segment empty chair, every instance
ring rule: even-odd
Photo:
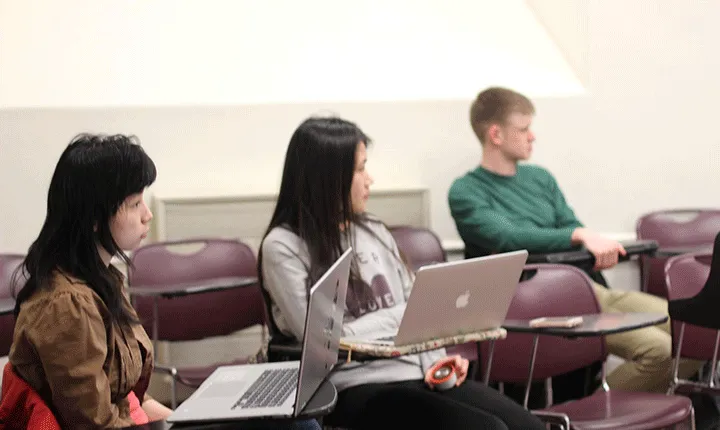
[[[636,223],[636,233],[638,239],[649,239],[657,241],[660,249],[670,247],[688,247],[711,246],[716,235],[720,230],[720,209],[703,209],[681,208],[680,209],[662,210],[648,213],[641,216]],[[640,256],[642,290],[662,297],[667,297],[664,269],[667,259],[660,256]]]
[[[218,365],[237,364],[264,360],[267,342],[265,311],[259,287],[256,282],[251,285],[217,291],[190,293],[186,295],[170,298],[155,294],[149,297],[141,291],[132,291],[134,305],[146,329],[152,336],[154,341],[189,341],[230,334],[239,330],[257,325],[263,326],[260,350],[228,362],[189,368],[166,367],[158,364],[155,368],[172,374],[171,397],[172,407],[176,407],[176,381],[196,389]],[[132,254],[132,265],[129,269],[128,284],[133,289],[172,289],[173,285],[209,284],[214,280],[238,277],[256,277],[256,258],[251,248],[238,240],[220,239],[192,239],[180,241],[155,243],[141,247]]]
[[[694,420],[692,405],[688,397],[608,390],[603,367],[599,388],[593,395],[552,406],[552,394],[548,393],[548,407],[532,411],[543,419],[567,429],[658,429]],[[532,334],[508,333],[507,340],[496,343],[491,369],[490,381],[528,384],[525,399],[526,407],[529,393],[528,381],[542,381],[606,359],[607,354],[603,338],[599,336],[573,339],[543,335],[536,337]],[[593,292],[591,281],[584,272],[574,267],[565,265],[542,264],[525,266],[529,279],[521,281],[508,313],[508,319],[530,319],[545,316],[562,316],[599,313],[600,309]],[[529,366],[535,340],[537,344],[534,366]],[[481,344],[483,361],[487,358],[486,345]]]

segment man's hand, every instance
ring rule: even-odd
[[[594,270],[602,270],[610,268],[617,264],[620,255],[625,256],[627,252],[619,242],[604,237],[598,234],[584,228],[578,228],[573,231],[572,238],[573,242],[582,244],[595,258],[595,263]]]

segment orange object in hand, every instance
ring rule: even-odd
[[[443,391],[459,385],[464,381],[467,374],[467,369],[468,361],[459,356],[452,356],[439,360],[426,372],[425,381],[431,389]]]

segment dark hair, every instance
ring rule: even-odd
[[[355,214],[352,208],[351,191],[356,162],[355,157],[358,144],[370,145],[370,140],[356,124],[337,117],[311,117],[303,122],[292,135],[287,151],[280,189],[275,209],[265,236],[276,227],[287,228],[299,236],[307,246],[310,258],[310,264],[307,289],[320,278],[343,252],[343,238],[348,244],[353,242],[351,227],[343,230],[340,226],[354,223],[362,229],[368,218],[362,214]],[[356,263],[352,264],[347,305],[349,313],[358,316],[359,310],[355,299],[366,300],[374,296],[369,286],[359,278]],[[258,256],[258,272],[262,286],[262,244]]]
[[[122,299],[122,274],[115,268],[104,264],[98,251],[98,243],[111,255],[116,255],[130,265],[127,255],[119,248],[110,232],[110,220],[117,212],[127,197],[141,192],[156,180],[156,169],[154,163],[141,147],[137,138],[133,136],[80,134],[74,138],[61,155],[51,180],[47,200],[47,214],[39,235],[29,248],[26,258],[14,275],[15,283],[19,282],[23,271],[28,280],[18,294],[15,315],[19,313],[21,304],[40,288],[49,288],[55,271],[83,280],[102,299],[115,321],[126,323],[138,321]]]

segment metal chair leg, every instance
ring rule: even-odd
[[[695,415],[694,411],[694,407],[691,407],[691,411],[689,421],[690,419],[690,426],[691,430],[696,430]]]
[[[174,411],[177,407],[177,395],[176,391],[177,385],[176,376],[177,378],[177,372],[175,368],[172,369],[171,378],[171,406]]]
[[[536,359],[539,335],[535,335],[533,339],[533,347],[530,362],[530,367],[528,372],[527,383],[524,396],[523,407],[528,410],[528,405],[530,392],[533,378],[534,367]]]

